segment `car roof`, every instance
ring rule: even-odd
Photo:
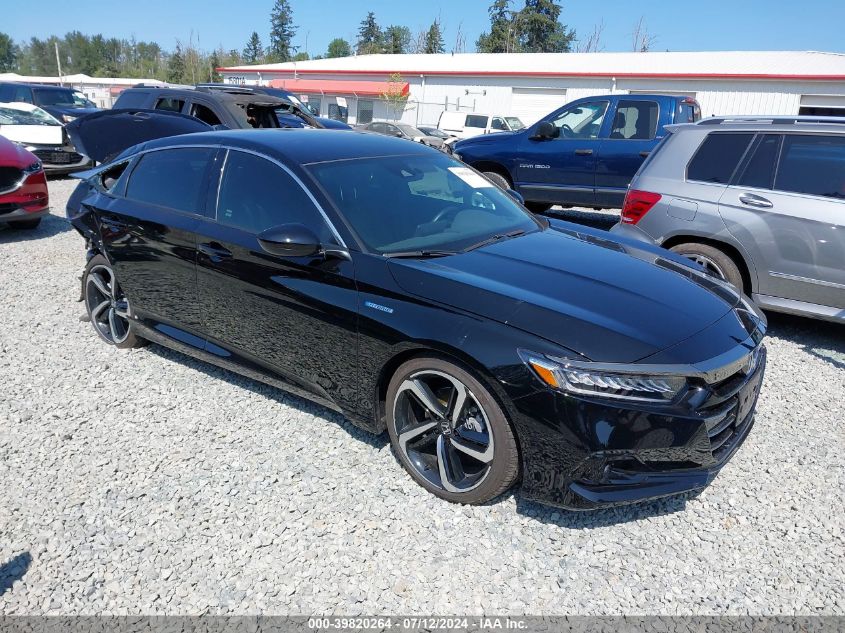
[[[845,133],[845,117],[792,116],[786,115],[762,115],[760,116],[741,116],[711,117],[692,123],[670,125],[665,127],[674,133],[685,130],[707,133],[713,131],[771,132],[775,133],[792,132],[809,132],[837,134]]]
[[[196,88],[188,87],[173,88],[165,86],[135,86],[122,92],[154,92],[161,95],[185,97],[199,95],[208,96],[217,101],[236,104],[265,103],[273,105],[292,105],[288,99],[260,93],[242,91],[238,92],[234,91],[230,92],[201,86]]]
[[[307,164],[364,158],[404,155],[445,156],[441,151],[403,139],[357,131],[325,129],[280,129],[276,130],[233,130],[191,134],[164,138],[143,144],[143,150],[199,144],[210,144],[255,151],[290,163]]]
[[[0,84],[5,85],[18,85],[27,86],[33,88],[53,90],[74,91],[78,92],[77,89],[70,86],[60,86],[48,84],[31,83],[15,81],[2,81]]]

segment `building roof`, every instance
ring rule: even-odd
[[[736,51],[708,52],[586,53],[413,54],[401,55],[379,54],[272,64],[225,67],[217,70],[228,73],[315,74],[361,74],[374,75],[398,73],[409,75],[576,76],[718,79],[722,78],[824,80],[845,80],[845,54],[809,51]]]
[[[158,80],[152,79],[126,78],[111,78],[91,77],[85,74],[79,74],[65,75],[60,78],[55,76],[23,76],[16,73],[0,73],[0,81],[40,84],[52,84],[91,85],[114,86],[118,85],[127,86],[135,85],[141,83],[158,85],[165,83]]]

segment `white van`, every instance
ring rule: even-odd
[[[451,111],[444,111],[439,118],[438,128],[459,138],[466,138],[496,132],[516,131],[526,128],[520,119],[516,117]]]

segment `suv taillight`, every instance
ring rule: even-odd
[[[621,223],[636,225],[660,200],[662,196],[656,193],[648,192],[637,190],[629,190],[626,195],[623,205],[621,216]]]

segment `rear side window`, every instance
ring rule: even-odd
[[[116,108],[143,108],[149,93],[144,91],[129,90],[124,92],[119,96],[115,105]]]
[[[481,115],[467,115],[465,123],[466,127],[483,128],[487,128],[488,117]]]
[[[12,100],[18,102],[33,103],[32,93],[29,87],[25,86],[17,86],[14,93]]]
[[[737,182],[739,186],[772,189],[780,145],[781,135],[762,135],[758,140],[746,167]]]
[[[8,85],[0,85],[0,102],[4,102],[4,103],[12,101],[12,97],[14,90],[14,86],[6,84]]]
[[[182,100],[170,97],[163,97],[158,99],[155,105],[155,109],[176,112],[181,112],[184,105],[184,100]]]
[[[491,129],[498,130],[508,130],[507,126],[502,118],[497,117],[492,120]]]
[[[683,123],[693,123],[697,121],[701,118],[700,114],[700,110],[696,104],[692,103],[682,102],[679,105],[676,123],[682,124]]]
[[[126,196],[137,201],[190,213],[202,214],[201,201],[204,197],[204,186],[206,172],[215,150],[207,148],[180,148],[149,152],[143,156],[137,166],[132,172],[128,185]]]
[[[622,100],[618,105],[610,138],[624,140],[650,140],[655,138],[657,133],[659,110],[658,104],[653,101],[644,101]]]
[[[191,108],[190,115],[212,126],[221,124],[219,117],[208,107],[204,105],[194,103]]]
[[[314,231],[323,243],[333,242],[327,225],[309,197],[297,182],[279,166],[263,158],[231,149],[224,166],[217,211],[217,221],[253,234],[257,234],[271,227],[291,223],[302,224]]]
[[[781,191],[793,192],[840,199],[845,199],[845,137],[839,136],[804,135],[785,135],[780,162],[774,188]]]
[[[711,183],[728,184],[754,136],[750,133],[711,133],[706,138],[689,164],[687,171],[687,179]]]

